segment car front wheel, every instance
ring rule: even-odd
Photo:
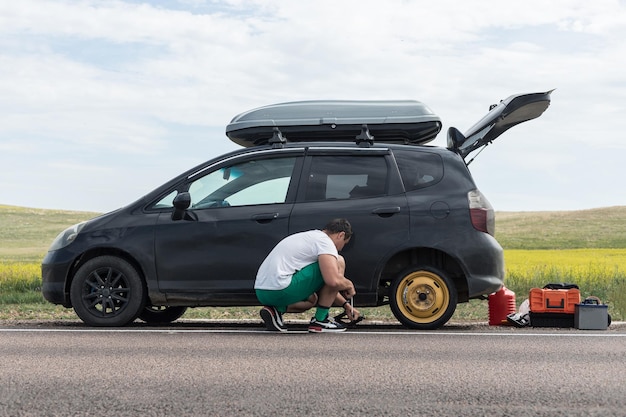
[[[135,320],[145,306],[146,291],[142,281],[135,268],[123,259],[112,256],[101,256],[90,260],[80,267],[73,280],[70,289],[70,296],[73,307],[76,313],[85,324],[92,326],[110,326],[114,327],[123,326]]]
[[[412,329],[431,330],[441,327],[452,317],[457,305],[457,293],[456,288],[452,282],[444,273],[433,267],[425,266],[420,266],[409,268],[400,273],[391,286],[390,297],[390,306],[395,317],[404,325]]]

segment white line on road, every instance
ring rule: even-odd
[[[1,328],[0,333],[56,333],[144,333],[167,334],[192,333],[202,333],[243,334],[274,334],[278,335],[301,334],[309,334],[306,330],[295,330],[281,333],[281,332],[272,333],[265,330],[243,329],[129,329],[125,328],[115,329],[62,329],[48,328],[44,329],[24,328]],[[447,336],[516,337],[626,337],[626,333],[587,332],[573,333],[533,333],[521,332],[517,333],[509,332],[462,332],[440,331],[364,331],[359,330],[340,333],[340,335],[408,335],[430,336],[443,335]]]

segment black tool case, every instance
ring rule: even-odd
[[[422,145],[432,141],[443,127],[440,118],[421,102],[412,100],[376,101],[334,101],[306,101],[275,104],[251,110],[238,115],[227,125],[226,134],[232,141],[245,147],[268,144],[278,134],[288,142],[331,141],[355,142],[358,135],[363,140],[380,142]]]
[[[575,327],[575,318],[574,314],[566,313],[535,313],[531,311],[529,314],[530,320],[530,325],[533,327],[545,327],[566,328],[570,328]]]

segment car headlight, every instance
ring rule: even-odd
[[[62,232],[55,238],[50,247],[49,251],[57,250],[65,247],[72,243],[76,238],[82,229],[87,223],[86,221],[74,225],[68,228]]]

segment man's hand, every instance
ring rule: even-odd
[[[349,320],[353,321],[357,320],[360,316],[360,313],[356,308],[355,309],[351,303],[347,303],[349,304],[345,304],[345,311],[348,316]]]
[[[347,285],[346,290],[342,290],[338,292],[342,295],[343,299],[344,297],[347,301],[356,295],[356,291],[354,288],[354,284],[347,278],[346,277]]]
[[[354,286],[352,282],[346,278],[346,282],[347,288],[342,291],[341,291],[344,297],[344,298],[349,299],[353,298],[356,294],[356,291]]]

